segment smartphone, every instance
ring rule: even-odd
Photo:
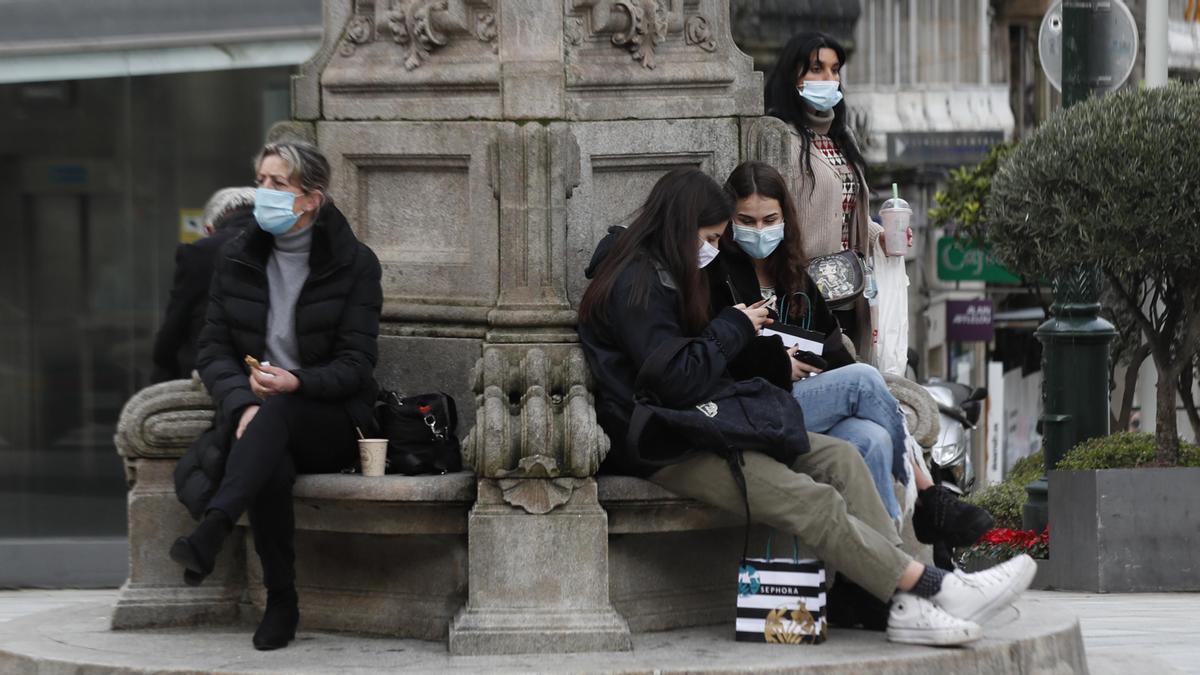
[[[828,364],[825,359],[809,351],[801,350],[792,355],[796,360],[823,371],[828,369]]]

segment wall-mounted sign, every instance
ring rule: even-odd
[[[943,236],[937,242],[937,257],[936,266],[938,279],[944,281],[983,281],[1001,284],[1019,284],[1021,280],[998,263],[990,252],[981,248],[967,246],[952,236]]]
[[[179,239],[180,243],[192,243],[206,236],[203,221],[204,209],[189,209],[185,208],[179,210]]]
[[[993,305],[991,300],[983,299],[974,300],[946,300],[946,337],[949,342],[989,342],[994,338],[993,317]]]
[[[1003,130],[989,131],[917,132],[896,132],[887,134],[887,159],[889,163],[910,166],[936,166],[955,167],[978,163],[984,159],[992,147],[1004,141]]]

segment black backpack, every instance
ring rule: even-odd
[[[687,457],[663,448],[677,447],[678,443],[661,443],[669,437],[684,438],[695,451],[710,451],[740,464],[740,452],[747,450],[759,451],[789,466],[802,454],[810,449],[801,408],[790,393],[761,378],[731,382],[719,372],[688,401],[677,407],[664,407],[655,393],[671,360],[697,338],[676,338],[665,342],[643,363],[635,382],[634,406],[625,446],[638,461],[651,465],[666,466]]]
[[[626,441],[627,452],[644,464],[664,466],[678,462],[697,452],[713,452],[725,459],[742,494],[746,518],[742,559],[747,557],[751,517],[746,481],[741,468],[744,463],[742,453],[747,450],[761,452],[790,467],[798,457],[811,449],[801,408],[790,393],[761,378],[731,382],[719,371],[689,400],[676,407],[663,406],[655,393],[672,359],[693,341],[703,338],[675,338],[665,342],[645,360],[635,380],[634,408]],[[692,449],[681,455],[677,452],[678,442],[667,442],[682,437]]]

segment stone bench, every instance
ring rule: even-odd
[[[437,476],[387,476],[374,478],[351,474],[301,475],[295,482],[296,568],[304,629],[349,631],[425,639],[446,639],[449,622],[468,599],[468,515],[477,498],[478,482],[471,472]],[[265,602],[259,565],[246,518],[219,557],[215,572],[199,588],[183,585],[181,569],[166,555],[172,541],[195,525],[174,495],[173,472],[177,459],[211,420],[211,403],[198,380],[157,384],[134,395],[123,411],[116,440],[129,480],[130,578],[122,588],[112,619],[113,628],[138,628],[249,620],[258,616]],[[610,598],[633,632],[709,624],[727,619],[733,609],[732,587],[741,539],[741,517],[675,495],[649,482],[631,477],[599,476],[595,487],[608,519]]]
[[[303,475],[295,482],[296,568],[304,628],[441,640],[469,602],[472,579],[503,585],[515,582],[518,598],[545,592],[565,593],[557,584],[573,583],[558,563],[538,552],[546,547],[588,547],[589,534],[576,541],[584,520],[602,514],[599,529],[587,530],[607,537],[600,562],[580,559],[568,564],[599,565],[600,580],[607,576],[607,596],[625,632],[664,630],[727,621],[734,611],[734,583],[743,537],[743,517],[680,497],[643,479],[617,476],[548,479],[539,486],[565,480],[571,487],[570,501],[549,515],[540,534],[521,533],[523,545],[504,539],[506,515],[529,516],[501,493],[507,479],[480,479],[468,471],[442,476],[388,476],[372,478],[349,474]],[[122,588],[111,622],[117,629],[256,619],[266,602],[258,562],[245,518],[219,558],[214,574],[199,588],[183,585],[181,569],[167,557],[170,543],[195,525],[174,494],[173,471],[178,458],[210,422],[212,403],[198,380],[166,382],[140,391],[124,406],[115,441],[129,480],[130,578]],[[491,565],[500,548],[524,545],[527,564]],[[498,527],[480,529],[478,551],[468,548],[469,521],[474,512]],[[462,643],[451,650],[494,649]],[[761,546],[762,532],[752,532],[753,546]],[[471,571],[472,559],[483,566]]]

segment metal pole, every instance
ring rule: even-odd
[[[1168,46],[1169,40],[1168,17],[1168,0],[1147,0],[1146,8],[1145,49],[1145,81],[1147,88],[1152,88],[1166,86],[1168,79]]]
[[[901,0],[895,0],[890,4],[892,23],[892,47],[893,69],[893,82],[899,88],[901,84],[901,17],[900,4]]]
[[[918,4],[917,0],[909,0],[908,5],[909,37],[909,41],[908,50],[910,62],[910,83],[914,85],[921,81],[919,74],[918,46],[920,43],[918,32]]]
[[[1109,346],[1116,333],[1113,325],[1099,317],[1100,276],[1095,270],[1080,269],[1053,278],[1055,299],[1052,309],[1053,316],[1039,327],[1035,334],[1043,346],[1042,422],[1043,428],[1044,474],[1026,487],[1028,498],[1023,510],[1023,527],[1041,532],[1049,521],[1047,475],[1068,451],[1084,440],[1109,434]],[[1063,106],[1067,107],[1083,101],[1101,88],[1098,63],[1109,40],[1107,25],[1101,13],[1111,11],[1109,3],[1098,0],[1063,0]]]
[[[979,18],[978,22],[979,40],[978,52],[979,56],[979,72],[978,76],[979,84],[985,87],[990,84],[990,59],[991,55],[990,48],[990,0],[978,0],[978,6]]]

